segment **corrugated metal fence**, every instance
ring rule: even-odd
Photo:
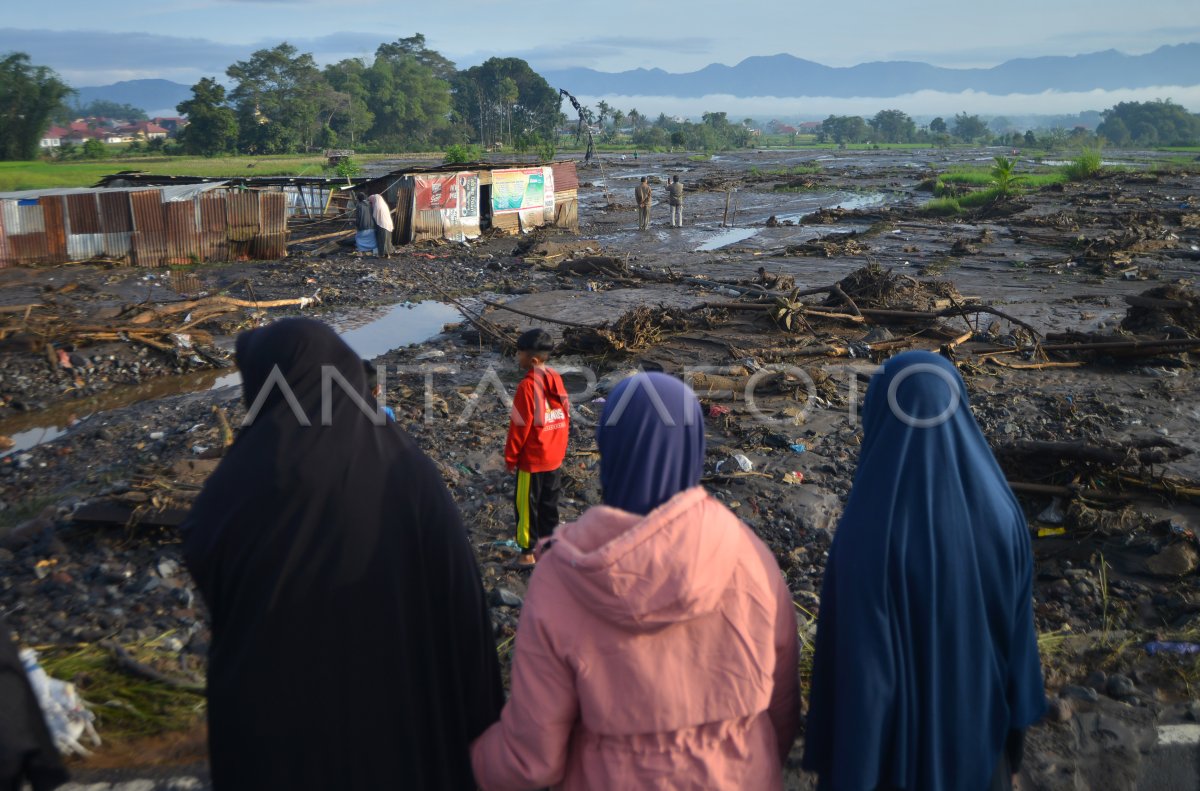
[[[0,196],[0,267],[101,259],[127,261],[143,267],[238,259],[276,259],[286,257],[288,198],[283,192],[202,192],[166,200],[162,189],[97,189],[65,191],[57,194],[38,193],[36,197]]]

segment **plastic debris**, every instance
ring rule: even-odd
[[[1056,527],[1052,528],[1042,528],[1037,531],[1037,537],[1042,538],[1051,536],[1062,535],[1066,533],[1066,529],[1062,527]]]
[[[710,418],[719,418],[730,414],[731,410],[729,407],[721,405],[714,404],[709,407],[708,414]]]
[[[736,463],[742,472],[749,472],[753,470],[754,466],[752,462],[743,454],[735,454],[731,460]]]
[[[1148,655],[1154,656],[1159,653],[1168,653],[1180,655],[1189,655],[1200,654],[1200,643],[1173,641],[1150,641],[1144,647]]]
[[[796,443],[789,446],[791,450],[795,453],[800,454],[806,452],[806,446],[801,443]]]
[[[95,748],[101,745],[101,740],[93,725],[96,716],[86,708],[86,703],[78,694],[74,684],[58,680],[49,676],[38,662],[38,653],[32,649],[27,648],[20,651],[20,658],[42,711],[56,748],[64,755],[91,755],[90,751],[79,742],[85,734]]]
[[[797,485],[803,483],[804,479],[803,473],[799,471],[791,471],[784,474],[783,479],[783,483]]]
[[[1037,517],[1037,521],[1050,525],[1062,525],[1066,519],[1066,515],[1062,508],[1063,503],[1061,499],[1056,497],[1051,502]]]

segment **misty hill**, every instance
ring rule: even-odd
[[[84,106],[96,100],[106,100],[139,108],[149,112],[171,108],[191,97],[191,87],[186,85],[163,79],[140,79],[120,82],[109,85],[77,88],[78,95],[70,100],[75,106]]]
[[[735,96],[767,96],[890,97],[925,90],[957,93],[968,90],[1000,95],[1016,93],[1033,94],[1049,91],[1080,91],[1200,84],[1200,43],[1165,46],[1145,55],[1131,56],[1112,50],[1075,56],[1052,56],[1011,60],[990,68],[951,69],[917,62],[897,61],[865,63],[851,67],[830,67],[786,54],[750,57],[732,67],[714,63],[695,72],[675,74],[658,69],[642,69],[613,73],[577,68],[541,72],[552,85],[582,96],[655,96],[698,97],[711,94],[729,94]]]

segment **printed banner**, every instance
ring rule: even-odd
[[[457,176],[451,175],[414,175],[414,203],[416,211],[421,211],[454,209],[458,207]]]
[[[494,214],[510,213],[543,208],[545,199],[545,178],[542,167],[532,169],[498,170],[492,171],[492,206]]]
[[[459,216],[464,219],[479,217],[479,178],[477,174],[469,173],[461,173],[457,175],[458,183],[458,192],[460,197]]]

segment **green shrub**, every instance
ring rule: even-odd
[[[1063,167],[1063,171],[1069,181],[1080,181],[1092,178],[1099,174],[1102,168],[1102,159],[1100,150],[1096,148],[1084,148],[1077,158]]]
[[[358,162],[351,157],[344,157],[338,161],[334,169],[337,175],[341,177],[346,178],[348,183],[355,177],[361,174],[362,169]]]
[[[972,192],[965,195],[961,196],[956,199],[960,207],[964,209],[971,208],[978,208],[995,202],[1002,197],[997,188],[994,187],[990,189]]]
[[[962,209],[957,199],[953,198],[936,198],[926,203],[923,208],[924,213],[933,216],[953,216],[961,213]]]
[[[454,144],[446,148],[443,163],[446,164],[464,164],[482,161],[483,157],[482,149],[479,146]]]
[[[1008,198],[1018,193],[1018,183],[1024,180],[1024,176],[1015,173],[1016,162],[998,154],[995,158],[995,164],[990,171],[993,187],[998,198]]]

